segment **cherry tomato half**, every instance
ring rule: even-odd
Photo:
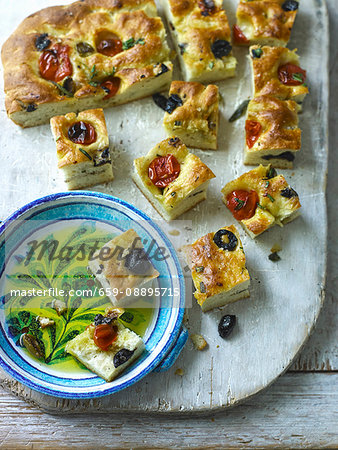
[[[101,86],[107,94],[103,99],[108,99],[114,96],[118,91],[120,86],[121,80],[121,79],[117,77],[113,77],[105,81],[101,84]]]
[[[299,66],[290,63],[280,66],[278,70],[278,77],[281,82],[282,83],[289,86],[296,86],[304,84],[304,83],[306,79],[306,71],[300,68]]]
[[[148,169],[148,175],[150,179],[154,185],[160,188],[164,188],[172,182],[177,178],[180,172],[180,164],[172,153],[164,156],[158,157],[152,161]]]
[[[260,134],[262,129],[262,125],[258,122],[250,120],[247,120],[245,125],[246,135],[246,142],[248,147],[251,149],[259,137]]]
[[[244,44],[249,42],[249,41],[246,37],[243,32],[239,27],[238,25],[234,25],[233,28],[233,37],[235,42]]]
[[[116,38],[117,39],[105,39],[101,40],[97,46],[97,51],[103,55],[112,57],[114,56],[122,51],[122,42],[120,39]]]
[[[95,327],[93,339],[94,339],[94,343],[102,350],[104,351],[108,350],[110,346],[117,338],[117,327],[110,324],[100,324]]]
[[[257,206],[258,201],[259,203],[259,198],[256,192],[252,190],[250,192],[243,190],[236,190],[227,195],[227,201],[226,205],[233,215],[236,220],[246,220],[251,218],[255,213]]]
[[[72,65],[69,58],[69,46],[60,44],[55,44],[53,47],[42,52],[39,59],[39,68],[41,76],[45,79],[52,81],[58,82],[68,76],[71,76],[73,71]]]
[[[96,141],[96,132],[94,127],[90,123],[79,121],[70,126],[68,130],[68,138],[73,142],[77,144],[85,145],[89,145]]]

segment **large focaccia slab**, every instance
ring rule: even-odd
[[[172,76],[172,64],[169,60],[169,49],[166,42],[166,33],[153,0],[83,0],[70,5],[46,8],[26,18],[5,43],[2,49],[2,60],[4,68],[4,83],[7,113],[12,120],[23,127],[33,126],[47,122],[53,116],[92,108],[105,107],[128,102],[140,98],[169,87]]]

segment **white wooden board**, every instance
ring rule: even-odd
[[[306,100],[300,122],[303,133],[303,148],[295,163],[295,170],[282,172],[299,193],[303,209],[301,217],[283,229],[275,228],[253,241],[241,231],[249,269],[252,279],[251,298],[232,305],[227,308],[202,315],[196,304],[187,309],[187,326],[191,332],[203,334],[210,345],[204,352],[195,352],[190,341],[174,367],[165,374],[152,374],[131,388],[116,395],[98,400],[85,402],[62,401],[38,394],[11,381],[7,382],[13,391],[47,409],[61,412],[104,411],[183,411],[215,409],[234,404],[261,390],[272,382],[287,368],[310,334],[320,310],[324,295],[326,228],[325,188],[327,156],[327,75],[328,41],[326,8],[322,0],[307,0],[302,3],[289,47],[297,47],[301,58],[301,65],[307,69],[311,94]],[[247,50],[235,48],[234,52],[239,61],[238,78],[218,83],[223,100],[221,107],[220,148],[217,152],[195,151],[210,167],[218,177],[210,185],[208,200],[181,218],[192,222],[192,232],[179,225],[171,227],[182,231],[178,239],[188,242],[211,230],[235,222],[222,204],[220,190],[226,182],[249,169],[242,164],[244,118],[230,125],[227,119],[241,102],[250,96],[250,73],[246,58]],[[2,127],[1,140],[2,195],[0,199],[0,219],[34,198],[65,189],[57,178],[55,148],[48,125],[23,131],[10,122],[2,110],[0,119]],[[160,218],[129,180],[133,159],[145,153],[156,143],[165,137],[161,124],[163,113],[148,99],[108,110],[106,115],[111,143],[115,147],[114,160],[116,178],[112,184],[95,189],[127,200],[155,219]],[[1,0],[2,8],[6,3],[6,20],[0,32],[1,43],[25,16],[41,7],[41,2],[19,0],[13,5]],[[225,312],[237,315],[238,325],[230,340],[224,341],[217,335],[217,323]],[[280,263],[273,263],[268,260],[270,249],[276,242],[282,247]],[[226,0],[225,5],[232,25],[237,0]],[[177,367],[185,370],[182,377],[174,374]],[[53,0],[43,1],[43,6],[52,5]]]

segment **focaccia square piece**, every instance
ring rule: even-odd
[[[118,320],[119,312],[115,310],[108,310],[104,317],[100,314],[95,317],[95,322],[91,324],[81,333],[66,344],[65,351],[70,354],[82,363],[90,370],[108,382],[113,380],[141,355],[145,348],[142,338],[134,332],[127,328]]]
[[[16,123],[25,127],[33,126],[48,122],[52,116],[99,107],[106,107],[128,102],[168,88],[172,77],[172,64],[169,59],[169,48],[166,42],[165,27],[158,16],[154,0],[82,0],[69,5],[46,8],[27,17],[5,43],[2,49],[2,60],[4,68],[4,84],[7,114]]]
[[[187,148],[179,138],[173,137],[165,140],[156,145],[147,155],[134,160],[134,169],[133,179],[135,183],[149,201],[162,216],[167,221],[174,219],[192,208],[198,203],[206,198],[206,193],[209,182],[215,176],[211,170],[195,155],[189,152]]]
[[[219,98],[218,87],[214,85],[205,86],[196,82],[173,81],[171,85],[169,96],[177,96],[181,99],[182,105],[177,107],[171,112],[166,112],[164,118],[164,128],[169,136],[178,136],[187,146],[205,149],[217,149],[217,139],[219,115],[218,104],[219,106]]]
[[[301,206],[297,192],[289,186],[283,175],[278,175],[274,168],[270,165],[266,167],[260,165],[259,167],[241,175],[240,177],[226,184],[222,190],[223,197],[223,201],[233,215],[235,219],[239,221],[250,237],[254,238],[271,227],[276,224],[281,226],[293,220],[299,215]]]
[[[245,266],[245,256],[243,248],[238,232],[234,226],[233,226],[223,228],[214,233],[212,232],[200,238],[192,244],[183,248],[186,255],[187,262],[191,269],[193,282],[196,290],[194,295],[203,311],[207,311],[250,296],[249,290],[250,278],[248,271]]]
[[[257,97],[250,101],[247,111],[246,126],[246,139],[244,164],[254,165],[271,163],[274,167],[283,168],[292,168],[295,155],[301,148],[301,131],[298,127],[298,112],[300,108],[296,102],[290,100],[283,101],[273,97],[262,96]]]
[[[58,162],[58,167],[63,173],[64,177],[69,189],[78,189],[113,180],[113,173],[109,147],[109,141],[104,114],[102,109],[84,111],[78,114],[74,113],[69,113],[64,116],[57,116],[52,118],[50,122],[53,135],[56,143]]]
[[[96,252],[88,263],[88,267],[95,277],[99,282],[107,295],[115,306],[127,305],[140,297],[140,288],[146,288],[151,287],[153,280],[159,276],[159,272],[154,268],[145,251],[141,239],[133,229],[130,229],[125,232],[115,237],[104,245],[101,249]]]
[[[250,49],[250,59],[252,64],[253,84],[253,88],[254,96],[258,96],[267,95],[276,97],[282,100],[293,100],[300,104],[302,103],[306,95],[309,91],[305,83],[306,79],[306,71],[299,66],[299,58],[295,50],[292,51],[283,47],[271,47],[267,46],[261,47],[253,45]]]
[[[184,81],[212,82],[234,76],[236,68],[237,62],[234,56],[232,56],[231,33],[222,0],[162,0],[163,5],[170,30],[179,60]]]
[[[237,22],[233,29],[234,43],[241,45],[249,45],[253,44],[277,46],[286,46],[290,38],[291,31],[297,14],[299,3],[295,0],[241,0],[238,5],[236,16]]]

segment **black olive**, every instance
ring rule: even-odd
[[[151,265],[145,252],[142,248],[133,248],[130,252],[125,259],[125,267],[132,272],[139,275],[149,275],[151,269]]]
[[[179,145],[181,141],[179,141],[181,140],[177,137],[173,138],[170,138],[169,143],[169,145],[171,145],[175,147],[177,147],[177,145]]]
[[[184,43],[180,44],[178,44],[178,46],[180,50],[180,54],[183,55],[185,53],[186,49],[186,48],[188,44]]]
[[[294,0],[286,0],[282,5],[282,9],[285,11],[295,11],[299,8],[299,4],[298,1]]]
[[[166,108],[165,110],[170,114],[179,106],[182,106],[183,104],[182,100],[181,99],[178,95],[174,94],[173,94],[168,98]]]
[[[94,325],[97,326],[103,324],[111,324],[115,318],[110,317],[106,317],[101,314],[97,314],[94,319]]]
[[[155,95],[154,93],[152,97],[156,105],[158,106],[165,111],[166,111],[167,102],[167,98],[161,94],[156,93]]]
[[[85,42],[81,42],[76,44],[76,49],[80,56],[87,56],[87,55],[92,53],[95,51],[93,47],[88,43]]]
[[[277,261],[281,260],[281,258],[278,254],[277,252],[274,252],[272,253],[268,256],[269,260],[273,262],[277,262]]]
[[[67,90],[70,94],[74,94],[75,90],[75,85],[74,80],[70,77],[68,77],[64,80],[63,84],[63,88]]]
[[[253,59],[254,58],[260,58],[262,56],[263,52],[264,51],[260,48],[256,48],[258,49],[252,49],[251,54]]]
[[[268,170],[266,175],[267,179],[269,179],[273,178],[277,176],[277,174],[276,170],[272,167],[270,167],[269,170]]]
[[[236,316],[234,315],[226,315],[221,318],[221,319],[218,326],[218,332],[221,338],[226,338],[230,335],[234,328],[236,323]]]
[[[127,323],[132,323],[133,319],[134,319],[134,315],[131,313],[127,311],[126,311],[118,318],[121,320]]]
[[[87,134],[87,130],[86,126],[84,122],[80,121],[81,122],[77,122],[70,127],[68,131],[68,135],[69,139],[73,141],[80,140],[85,140]]]
[[[284,152],[278,155],[270,155],[262,156],[262,158],[266,160],[275,159],[284,159],[288,161],[294,161],[295,157],[293,153],[291,152]]]
[[[231,231],[223,229],[217,231],[214,236],[213,239],[214,242],[219,248],[230,251],[236,250],[235,249],[238,243],[238,241],[235,235]],[[225,234],[228,238],[228,242],[226,242],[222,239]]]
[[[36,37],[35,42],[35,47],[40,51],[47,49],[51,42],[49,38],[48,40],[48,34],[46,33],[44,33]]]
[[[114,367],[116,368],[125,363],[129,360],[134,353],[135,352],[130,350],[123,348],[125,349],[122,349],[115,354],[113,359]]]
[[[286,187],[288,188],[284,188],[281,192],[281,196],[288,198],[297,197],[298,197],[298,195],[296,191],[290,187]]]
[[[26,109],[27,112],[32,112],[36,110],[37,108],[37,106],[33,103],[31,104],[29,104]]]
[[[218,40],[211,44],[211,49],[215,57],[220,59],[225,56],[228,56],[232,49],[231,43],[225,40]]]
[[[201,15],[203,16],[207,16],[211,13],[212,13],[215,7],[214,1],[212,0],[202,0],[201,3],[202,4],[201,7],[202,10]]]
[[[164,64],[162,62],[161,67],[161,71],[155,76],[157,77],[169,71],[168,67]]]
[[[98,155],[94,160],[94,166],[96,167],[101,166],[108,163],[111,163],[110,153],[109,148],[106,148],[102,150],[101,154]]]

